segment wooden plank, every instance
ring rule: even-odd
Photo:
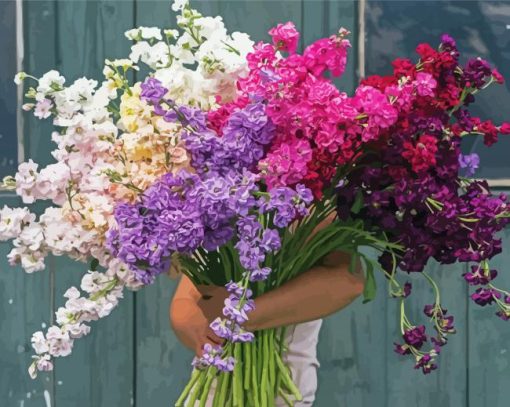
[[[391,352],[389,348],[391,344],[388,340],[386,315],[387,299],[386,282],[381,272],[376,277],[378,288],[377,298],[372,302],[364,305],[360,298],[344,309],[324,320],[319,339],[318,355],[321,366],[318,373],[318,390],[316,402],[317,406],[329,405],[365,407],[373,406],[384,407],[386,386],[384,374],[386,360]]]
[[[64,406],[123,406],[131,404],[133,395],[132,389],[133,377],[133,309],[132,294],[128,294],[115,311],[105,320],[92,324],[92,332],[89,337],[77,341],[72,355],[57,361],[55,375],[56,386],[55,395],[56,404]],[[121,1],[74,1],[72,2],[56,2],[55,19],[56,41],[44,43],[44,47],[55,48],[57,60],[56,68],[64,75],[69,83],[80,77],[85,76],[101,81],[104,58],[113,59],[128,56],[129,43],[123,36],[124,31],[131,28],[133,20],[133,2]],[[64,303],[62,295],[70,285],[79,285],[81,277],[87,270],[87,265],[74,262],[65,258],[54,258],[52,263],[55,270],[55,309]]]
[[[510,396],[509,380],[510,362],[510,350],[509,346],[510,332],[508,322],[503,321],[494,315],[496,308],[491,306],[481,308],[470,300],[468,308],[468,314],[469,330],[467,359],[468,357],[468,382],[469,406],[473,407],[485,405],[490,406],[503,406],[507,404]],[[510,287],[510,275],[507,270],[510,259],[510,227],[503,232],[503,253],[491,260],[491,268],[498,269],[499,275],[495,281],[495,285],[508,291]],[[470,292],[475,291],[471,288]]]
[[[387,405],[397,407],[413,405],[418,407],[443,406],[466,406],[467,401],[466,392],[466,341],[468,333],[466,317],[467,291],[462,275],[465,269],[465,265],[460,264],[444,266],[439,265],[435,262],[430,262],[425,271],[434,279],[440,288],[443,297],[442,304],[455,319],[455,325],[458,333],[451,336],[438,359],[438,370],[428,375],[424,375],[418,370],[414,370],[412,358],[399,356],[390,349],[392,342],[402,342],[399,330],[399,302],[390,300],[387,310],[388,336],[387,340],[389,353],[385,372],[385,376],[389,378],[387,382]],[[429,285],[423,277],[417,273],[413,273],[406,279],[413,284],[412,294],[406,301],[406,311],[411,321],[417,325],[424,323],[430,336],[436,332],[428,324],[428,319],[423,313],[423,305],[433,303],[434,295]]]
[[[37,407],[44,406],[51,407],[53,398],[53,373],[41,374],[37,380],[32,380],[28,375],[27,369],[31,362],[32,351],[30,340],[32,333],[43,328],[49,321],[51,317],[50,305],[51,301],[50,274],[47,270],[28,276],[20,267],[11,267],[8,263],[6,257],[12,247],[10,243],[0,243],[0,346],[2,350],[0,357],[0,397],[4,406],[12,406]],[[21,204],[20,199],[13,197],[4,196],[0,197],[0,206],[7,205],[15,207]]]
[[[29,341],[33,332],[42,329],[49,324],[52,313],[51,303],[52,299],[52,291],[51,282],[52,272],[50,268],[36,274],[26,275],[19,267],[11,268],[5,258],[11,247],[10,243],[1,243],[0,248],[0,298],[1,304],[0,329],[2,333],[0,343],[3,350],[0,363],[0,397],[7,406],[44,406],[49,407],[54,405],[54,373],[42,374],[34,381],[29,378],[27,371],[33,352]],[[24,61],[24,68],[27,72],[46,71],[55,64],[55,54],[52,48],[41,47],[42,40],[52,43],[55,39],[53,5],[51,1],[26,2],[23,8],[24,36],[26,57]],[[29,137],[25,137],[27,155],[37,160],[49,152],[46,139],[37,137],[28,143]],[[32,117],[23,114],[25,134],[40,134],[42,129],[48,129]],[[18,206],[22,205],[21,200],[3,192],[0,196],[0,205]],[[11,13],[1,13],[4,23],[15,21],[15,16]],[[11,83],[16,67],[12,64],[5,80]],[[15,110],[9,110],[11,129],[15,129]],[[33,205],[31,209],[37,212],[41,210],[41,205]],[[15,55],[7,56],[3,56],[14,62]],[[16,104],[14,94],[9,102]],[[9,135],[16,141],[16,134]],[[40,35],[44,30],[44,38]],[[9,3],[3,3],[3,8]],[[40,144],[40,139],[46,142]]]

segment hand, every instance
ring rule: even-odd
[[[222,315],[222,309],[224,304],[224,300],[228,294],[225,288],[213,286],[199,286],[197,287],[202,296],[197,302],[192,299],[181,298],[172,300],[170,316],[171,322],[178,338],[183,344],[195,352],[198,357],[202,356],[203,346],[207,343],[214,345],[220,345],[224,343],[224,339],[217,336],[212,330],[209,325],[213,320]]]

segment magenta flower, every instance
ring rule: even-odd
[[[275,27],[268,31],[273,40],[273,43],[278,50],[290,52],[289,53],[293,55],[296,51],[300,35],[295,26],[292,22],[288,22],[284,24],[279,24]]]

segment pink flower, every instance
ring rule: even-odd
[[[306,48],[303,54],[305,60],[305,64],[309,71],[315,76],[321,76],[326,70],[330,71],[332,75],[336,77],[342,75],[345,70],[347,59],[347,50],[350,46],[350,42],[342,37],[347,33],[343,32],[338,36],[333,36],[329,38],[320,39]]]
[[[387,128],[394,124],[397,118],[398,113],[394,106],[390,103],[386,95],[377,89],[370,86],[360,86],[356,91],[354,98],[354,106],[358,109],[360,113],[368,116],[368,127],[367,127],[363,137],[364,141],[371,139],[377,132],[371,130],[377,130],[377,128]]]
[[[510,123],[504,122],[499,128],[499,132],[502,134],[506,135],[510,134]]]
[[[308,164],[312,158],[312,150],[308,141],[303,139],[293,139],[282,144],[267,155],[266,159],[260,162],[259,166],[266,179],[267,184],[270,189],[279,186],[293,185],[301,181],[308,173]]]
[[[288,22],[284,24],[279,24],[275,27],[268,31],[273,40],[273,43],[278,50],[286,51],[292,54],[296,52],[297,46],[299,39],[300,34],[296,29],[294,24],[292,22]]]
[[[492,71],[492,75],[494,79],[497,83],[502,84],[504,83],[504,78],[502,74],[495,68]]]
[[[40,119],[44,119],[48,118],[51,114],[51,110],[53,106],[52,101],[46,98],[37,103],[35,107],[34,114],[34,116],[38,117]]]
[[[416,88],[416,90],[419,96],[434,96],[434,90],[438,84],[431,74],[423,72],[419,72],[416,76],[414,83]]]

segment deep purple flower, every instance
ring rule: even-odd
[[[401,355],[406,355],[411,353],[409,346],[405,344],[403,345],[396,343],[394,343],[395,348],[394,349],[395,352]]]
[[[425,333],[425,326],[422,325],[415,327],[405,330],[403,337],[405,341],[408,345],[412,346],[418,349],[420,349],[427,340],[427,337]]]
[[[403,297],[407,298],[411,293],[412,289],[412,284],[410,282],[406,282],[404,285],[403,290]]]
[[[499,299],[501,295],[500,294],[499,292],[493,289],[488,289],[480,287],[471,296],[472,300],[476,303],[481,306],[484,306],[488,304],[492,304],[495,300],[497,298]]]
[[[463,276],[466,281],[470,285],[485,285],[497,277],[497,270],[491,269],[486,272],[484,268],[480,266],[471,266],[471,272],[464,273]]]
[[[420,369],[421,367],[423,374],[427,374],[436,369],[437,369],[437,365],[433,363],[433,360],[430,354],[425,354],[420,357],[420,358],[415,365],[415,369]]]

